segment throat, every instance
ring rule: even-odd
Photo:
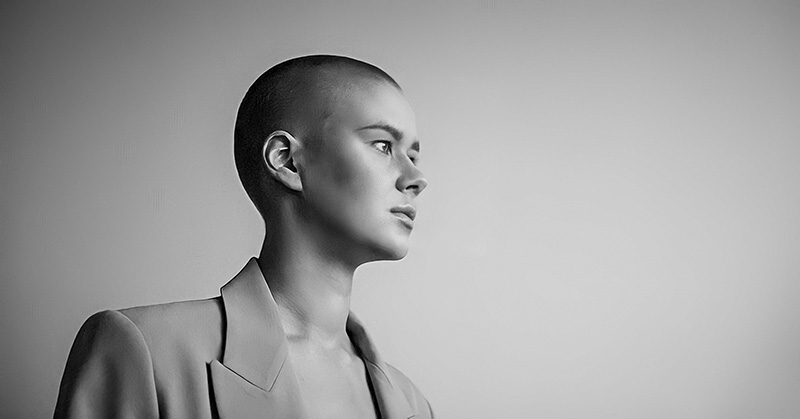
[[[315,343],[328,348],[346,346],[347,337],[345,329],[350,310],[353,272],[338,272],[334,270],[320,269],[319,265],[306,263],[288,264],[260,264],[265,278],[275,301],[287,338],[291,341]]]
[[[290,343],[307,347],[330,351],[346,349],[351,346],[345,329],[350,310],[350,296],[328,296],[324,298],[289,298],[281,293],[274,296],[285,334]],[[306,303],[311,300],[315,302]]]

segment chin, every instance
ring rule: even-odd
[[[380,247],[379,245],[370,261],[387,260],[398,260],[402,259],[407,255],[409,248],[408,237],[403,238],[398,238],[384,242]]]
[[[386,258],[385,260],[400,260],[404,258],[407,254],[408,253],[408,249],[404,249],[406,250],[396,252]]]

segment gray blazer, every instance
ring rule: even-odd
[[[70,352],[62,380],[54,417],[59,418],[262,418],[306,418],[304,400],[287,354],[287,343],[274,300],[254,257],[240,272],[221,289],[221,296],[212,299],[180,302],[97,313],[89,318],[80,329]],[[414,384],[398,370],[382,361],[361,324],[351,312],[346,325],[347,332],[364,359],[382,419],[432,418],[433,414],[427,401]]]

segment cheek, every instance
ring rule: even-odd
[[[387,176],[388,167],[385,167],[386,162],[381,155],[364,147],[363,144],[357,143],[351,147],[343,147],[336,150],[328,161],[327,173],[336,188],[349,194],[353,197],[360,197],[364,199],[378,198],[372,195],[378,193]]]
[[[360,184],[363,180],[362,168],[358,167],[354,162],[340,156],[336,156],[340,158],[335,159],[337,163],[333,163],[333,159],[326,164],[325,175],[333,188],[344,193],[350,193],[361,188]]]
[[[346,211],[352,214],[362,208],[377,204],[378,186],[381,175],[379,168],[373,162],[371,166],[367,156],[360,155],[356,151],[351,153],[336,152],[328,154],[328,158],[322,159],[316,167],[320,168],[308,178],[309,198],[318,201],[314,203],[320,210]]]

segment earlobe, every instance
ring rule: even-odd
[[[262,157],[271,175],[277,180],[290,189],[298,192],[302,191],[302,181],[297,168],[297,158],[302,145],[287,131],[280,130],[276,130],[268,136],[264,144],[262,152]]]

